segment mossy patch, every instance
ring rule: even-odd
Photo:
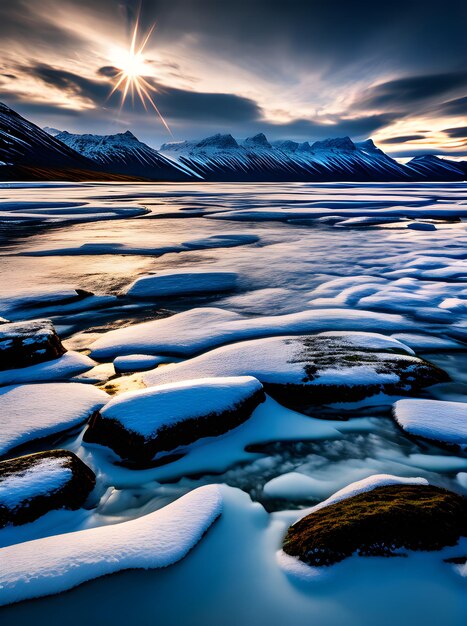
[[[284,552],[312,566],[332,565],[354,554],[365,556],[400,556],[404,550],[438,550],[446,546],[455,545],[461,536],[467,535],[467,499],[441,488],[429,485],[393,485],[375,488],[371,491],[359,494],[318,510],[300,520],[290,527],[284,540],[283,548]]]

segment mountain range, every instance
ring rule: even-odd
[[[454,162],[431,155],[415,158],[405,164],[400,163],[377,148],[371,139],[360,143],[353,143],[349,137],[328,139],[311,144],[307,142],[301,143],[288,140],[270,143],[262,132],[240,144],[230,135],[218,134],[198,142],[176,142],[166,143],[161,146],[161,152],[167,156],[171,156],[206,180],[221,181],[373,181],[447,181],[466,180],[467,162]]]
[[[314,143],[285,140],[270,143],[264,134],[260,133],[240,143],[230,134],[217,134],[198,141],[171,142],[163,144],[158,151],[139,141],[130,131],[111,135],[73,134],[53,128],[42,129],[0,102],[0,180],[122,180],[183,181],[196,180],[234,182],[315,181],[409,182],[414,181],[463,181],[467,179],[467,161],[458,162],[429,155],[416,157],[403,165],[376,147],[372,139],[355,144],[349,137],[328,139]]]

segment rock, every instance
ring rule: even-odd
[[[394,418],[404,431],[411,435],[455,447],[467,451],[467,403],[461,402],[442,401],[426,399],[404,399],[396,402],[393,406]]]
[[[66,352],[57,334],[51,321],[43,319],[24,322],[4,323],[0,325],[0,371],[25,367],[58,358]]]
[[[184,447],[202,438],[221,435],[245,422],[254,410],[264,399],[263,386],[253,377],[232,378],[217,378],[194,380],[172,385],[164,385],[120,394],[112,400],[93,418],[84,434],[83,441],[107,446],[114,450],[126,464],[143,467],[159,463],[160,459],[154,459],[158,455],[163,458],[167,453]]]
[[[159,297],[169,297],[193,294],[198,293],[218,293],[231,290],[235,288],[237,280],[237,274],[233,272],[209,271],[204,271],[201,269],[195,268],[191,270],[162,270],[153,275],[144,276],[138,279],[127,288],[126,295],[130,297],[144,298]]]
[[[10,524],[19,525],[31,522],[52,510],[63,509],[76,510],[82,506],[95,485],[95,473],[73,453],[65,450],[51,450],[7,460],[0,461],[0,529]]]
[[[315,405],[354,402],[382,393],[389,395],[409,395],[429,385],[450,380],[443,370],[413,355],[413,351],[397,340],[375,333],[347,332],[327,332],[314,335],[278,337],[241,342],[216,349],[189,360],[154,370],[143,375],[143,381],[148,385],[170,383],[207,376],[253,376],[262,382],[267,393],[285,406],[305,413],[313,411]]]
[[[0,389],[0,457],[15,453],[56,445],[58,440],[82,427],[89,417],[109,400],[107,394],[92,385],[86,384],[64,382],[6,386]]]
[[[284,540],[283,552],[313,566],[331,565],[355,554],[362,556],[400,556],[402,550],[421,550],[432,551],[456,544],[460,537],[467,534],[467,499],[444,489],[426,484],[392,484],[378,487],[338,501],[318,509],[301,519],[290,527]]]
[[[167,362],[168,358],[166,357],[138,354],[132,354],[134,355],[121,356],[116,358],[113,363],[116,373],[123,373],[145,371],[157,367],[159,364]]]
[[[407,224],[407,228],[412,230],[429,231],[436,231],[436,227],[435,224],[427,222],[412,222]]]
[[[24,383],[62,381],[67,380],[83,373],[95,367],[97,363],[87,356],[81,353],[70,350],[58,358],[33,365],[19,368],[0,371],[0,386]]]

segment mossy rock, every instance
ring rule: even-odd
[[[73,453],[66,450],[51,450],[0,461],[0,528],[10,525],[20,525],[33,521],[52,510],[63,509],[76,510],[82,506],[95,485],[96,478],[94,472]]]
[[[183,362],[151,371],[141,377],[147,385],[157,385],[210,376],[229,376],[250,375],[260,380],[268,394],[284,406],[313,416],[316,406],[322,405],[359,402],[378,394],[404,396],[417,395],[422,388],[450,380],[449,375],[437,366],[414,355],[413,351],[401,342],[377,333],[335,331],[311,335],[276,337],[243,341],[215,349]]]
[[[285,553],[298,559],[311,566],[325,566],[338,562],[354,554],[362,556],[401,556],[401,550],[421,550],[432,551],[456,544],[461,536],[467,535],[467,499],[450,491],[430,485],[398,485],[379,487],[343,500],[320,509],[301,519],[290,527],[284,540],[283,549]]]
[[[297,352],[290,364],[300,364],[303,369],[303,377],[301,383],[262,381],[268,393],[278,401],[286,406],[305,413],[312,411],[314,406],[322,404],[357,402],[378,394],[395,395],[410,395],[418,392],[423,388],[437,383],[449,381],[449,375],[440,368],[420,358],[395,349],[375,349],[349,345],[345,340],[345,333],[332,335],[324,333],[319,335],[293,338],[288,340],[295,344]],[[336,376],[336,382],[324,381],[323,377],[328,371],[345,372],[345,377]],[[361,372],[363,368],[374,373],[371,383]]]
[[[59,338],[51,321],[43,319],[23,322],[5,323],[0,325],[0,371],[25,367],[33,365],[58,358],[63,355],[66,351]]]

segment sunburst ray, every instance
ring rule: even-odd
[[[109,96],[109,98],[117,91],[121,92],[120,112],[123,107],[130,93],[133,104],[137,95],[145,110],[148,111],[148,103],[156,113],[164,126],[173,138],[173,135],[169,126],[156,104],[151,94],[157,91],[154,86],[150,84],[144,76],[145,69],[144,51],[154,31],[156,24],[153,24],[144,37],[141,43],[138,46],[139,18],[139,14],[135,21],[135,25],[132,34],[129,49],[120,53],[116,64],[118,71],[114,78],[114,84]]]

